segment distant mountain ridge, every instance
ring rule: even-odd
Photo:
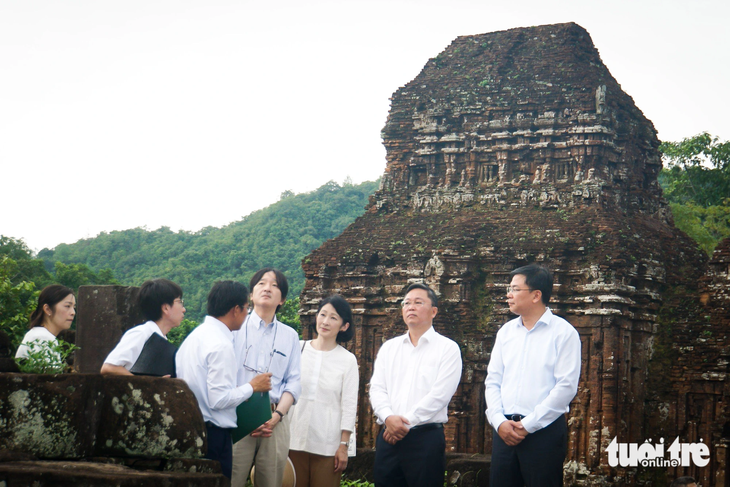
[[[171,279],[182,286],[187,310],[186,318],[200,320],[204,316],[207,292],[214,281],[224,279],[235,279],[246,284],[257,269],[267,266],[277,267],[286,274],[290,283],[289,298],[297,297],[305,284],[300,261],[325,241],[338,235],[363,212],[370,196],[378,187],[379,181],[367,181],[357,185],[347,184],[340,185],[331,181],[312,192],[298,194],[284,191],[279,201],[224,227],[206,227],[197,232],[173,231],[166,226],[152,231],[140,228],[105,233],[70,244],[60,244],[54,250],[43,249],[38,255],[50,270],[57,260],[66,264],[82,263],[97,271],[109,267],[119,282],[128,285],[139,285],[146,279],[161,277]]]

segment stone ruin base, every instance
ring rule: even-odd
[[[229,480],[221,474],[213,471],[220,471],[219,463],[207,460],[195,460],[199,465],[187,466],[195,470],[173,471],[162,471],[140,470],[123,465],[112,463],[100,463],[89,461],[29,461],[16,461],[0,462],[0,487],[24,487],[28,486],[39,487],[53,486],[84,487],[156,487],[160,486],[171,487],[223,487],[231,485]],[[175,462],[168,462],[166,466],[175,467]],[[208,469],[209,473],[201,473],[201,469]]]

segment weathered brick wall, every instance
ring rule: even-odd
[[[644,402],[655,399],[651,392],[650,359],[670,295],[696,297],[707,259],[687,236],[675,229],[657,183],[660,160],[656,131],[606,69],[585,30],[574,24],[558,24],[458,38],[427,65],[415,79],[393,95],[391,111],[383,131],[387,165],[380,190],[373,197],[366,213],[336,238],[325,243],[302,262],[307,281],[302,296],[303,326],[313,323],[318,300],[334,291],[343,294],[355,308],[356,339],[349,346],[359,358],[361,381],[358,423],[358,446],[373,446],[377,429],[366,395],[374,358],[383,341],[406,331],[398,306],[405,288],[410,282],[425,281],[440,294],[440,312],[435,321],[436,329],[459,342],[465,366],[461,384],[450,406],[450,419],[446,429],[448,449],[459,452],[490,453],[492,433],[485,419],[484,378],[496,330],[511,316],[504,300],[509,271],[530,262],[543,263],[555,272],[555,291],[551,307],[577,327],[584,347],[581,383],[570,414],[570,446],[565,479],[574,484],[636,483],[636,470],[611,469],[607,464],[605,448],[615,436],[628,443],[646,440]]]

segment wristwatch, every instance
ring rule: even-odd
[[[349,448],[349,442],[343,441],[342,442],[341,440],[340,445],[348,446]]]
[[[276,409],[272,412],[279,414],[282,420],[284,418],[284,414],[277,409]]]

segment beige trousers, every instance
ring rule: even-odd
[[[296,474],[296,487],[339,487],[341,483],[342,472],[334,473],[334,456],[322,456],[302,451],[290,450],[289,455],[294,467]]]
[[[289,449],[290,439],[290,417],[286,414],[274,429],[271,438],[253,438],[249,435],[233,445],[233,463],[231,487],[245,487],[251,468],[255,465],[255,477],[252,481],[256,487],[281,487]]]

